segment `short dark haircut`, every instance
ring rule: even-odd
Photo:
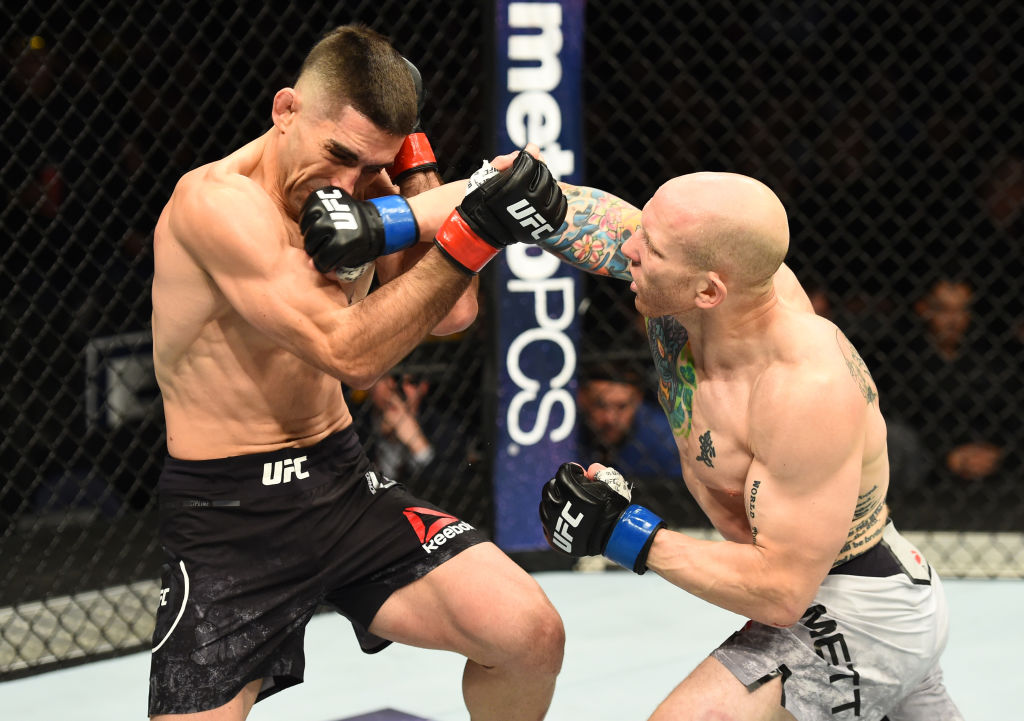
[[[630,361],[599,359],[583,361],[579,368],[579,380],[583,385],[593,381],[608,381],[635,386],[642,389],[643,385],[643,376]]]
[[[328,104],[327,112],[335,112],[348,105],[368,118],[382,130],[400,136],[410,133],[415,123],[417,114],[417,98],[412,76],[406,62],[385,37],[363,25],[354,24],[337,27],[317,43],[307,56],[300,70],[299,81],[309,79],[321,89]]]

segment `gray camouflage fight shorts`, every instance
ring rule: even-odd
[[[943,685],[939,659],[947,641],[948,619],[945,598],[939,578],[921,554],[888,523],[881,542],[869,551],[833,569],[822,584],[812,605],[797,624],[782,629],[750,621],[711,654],[751,691],[779,676],[783,680],[782,705],[799,721],[854,719],[900,721],[954,721],[963,719]]]

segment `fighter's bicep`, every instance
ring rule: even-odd
[[[842,391],[825,377],[805,380],[809,388],[785,394],[788,402],[775,404],[769,425],[758,429],[753,435],[754,458],[746,478],[744,504],[754,542],[763,548],[776,566],[809,583],[816,583],[830,568],[846,540],[856,503],[859,486],[863,441],[858,419],[863,413],[855,397]],[[761,426],[766,420],[755,407],[751,420]],[[827,405],[820,398],[830,398]]]

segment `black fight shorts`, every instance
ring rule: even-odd
[[[368,632],[369,624],[390,594],[487,537],[472,526],[415,497],[371,467],[354,432],[348,428],[311,447],[220,459],[187,462],[167,457],[159,485],[159,535],[165,558],[152,647],[149,715],[191,713],[215,708],[229,702],[249,681],[264,680],[258,700],[302,681],[304,668],[303,636],[306,624],[322,602],[350,619],[363,651],[372,654],[390,643]]]

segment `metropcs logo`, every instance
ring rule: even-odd
[[[513,278],[507,282],[507,292],[533,294],[535,327],[528,327],[511,340],[505,361],[509,377],[518,389],[510,400],[506,414],[509,439],[520,447],[538,445],[547,433],[551,442],[564,441],[572,433],[576,418],[576,402],[566,387],[576,371],[576,347],[566,332],[575,319],[575,279],[567,274],[557,278],[561,262],[554,256],[522,244],[506,248],[505,257]],[[506,84],[509,100],[505,114],[505,131],[513,145],[521,148],[531,141],[540,146],[550,171],[557,178],[572,174],[574,170],[574,152],[559,145],[562,128],[562,110],[554,94],[563,83],[563,8],[559,2],[509,2],[508,7],[508,66]],[[562,365],[545,361],[544,365],[558,368],[542,390],[542,381],[525,373],[521,360],[528,346],[545,342],[556,344]],[[539,239],[553,232],[526,202],[507,209],[525,227],[535,223],[534,237]],[[549,431],[557,406],[561,406],[561,424]],[[563,308],[557,317],[550,317],[549,308],[558,304]]]
[[[531,142],[540,146],[549,168],[556,179],[574,173],[574,151],[561,147],[558,141],[562,131],[562,111],[552,93],[563,82],[562,64],[559,57],[564,43],[562,29],[563,19],[561,3],[555,2],[510,2],[508,6],[508,23],[509,27],[507,89],[513,96],[506,109],[505,123],[507,135],[515,147],[520,148]]]
[[[407,507],[403,512],[419,539],[424,550],[428,554],[436,551],[450,539],[475,528],[468,523],[448,514],[428,508],[416,507]]]
[[[268,486],[289,483],[293,476],[297,479],[304,479],[309,477],[309,471],[302,471],[301,464],[307,460],[307,456],[302,456],[297,458],[284,460],[271,463],[265,463],[263,467],[263,476],[262,481],[263,485]]]
[[[549,438],[553,443],[565,440],[572,432],[576,419],[575,399],[566,387],[575,372],[577,360],[575,345],[565,332],[573,322],[575,314],[575,280],[571,277],[553,277],[560,267],[560,260],[547,252],[531,256],[529,246],[519,244],[508,247],[505,252],[507,262],[513,277],[506,284],[508,292],[533,294],[535,327],[528,328],[515,337],[508,347],[505,362],[510,379],[519,389],[509,402],[506,418],[509,437],[520,446],[533,446],[542,440],[551,420],[553,408],[562,407],[562,423],[550,432]],[[541,395],[541,382],[523,371],[521,359],[526,349],[533,343],[551,342],[559,348],[562,365],[548,383],[549,388]],[[535,422],[531,428],[523,428],[522,417],[528,406],[537,403]],[[551,301],[561,298],[561,313],[554,319],[549,312]]]

